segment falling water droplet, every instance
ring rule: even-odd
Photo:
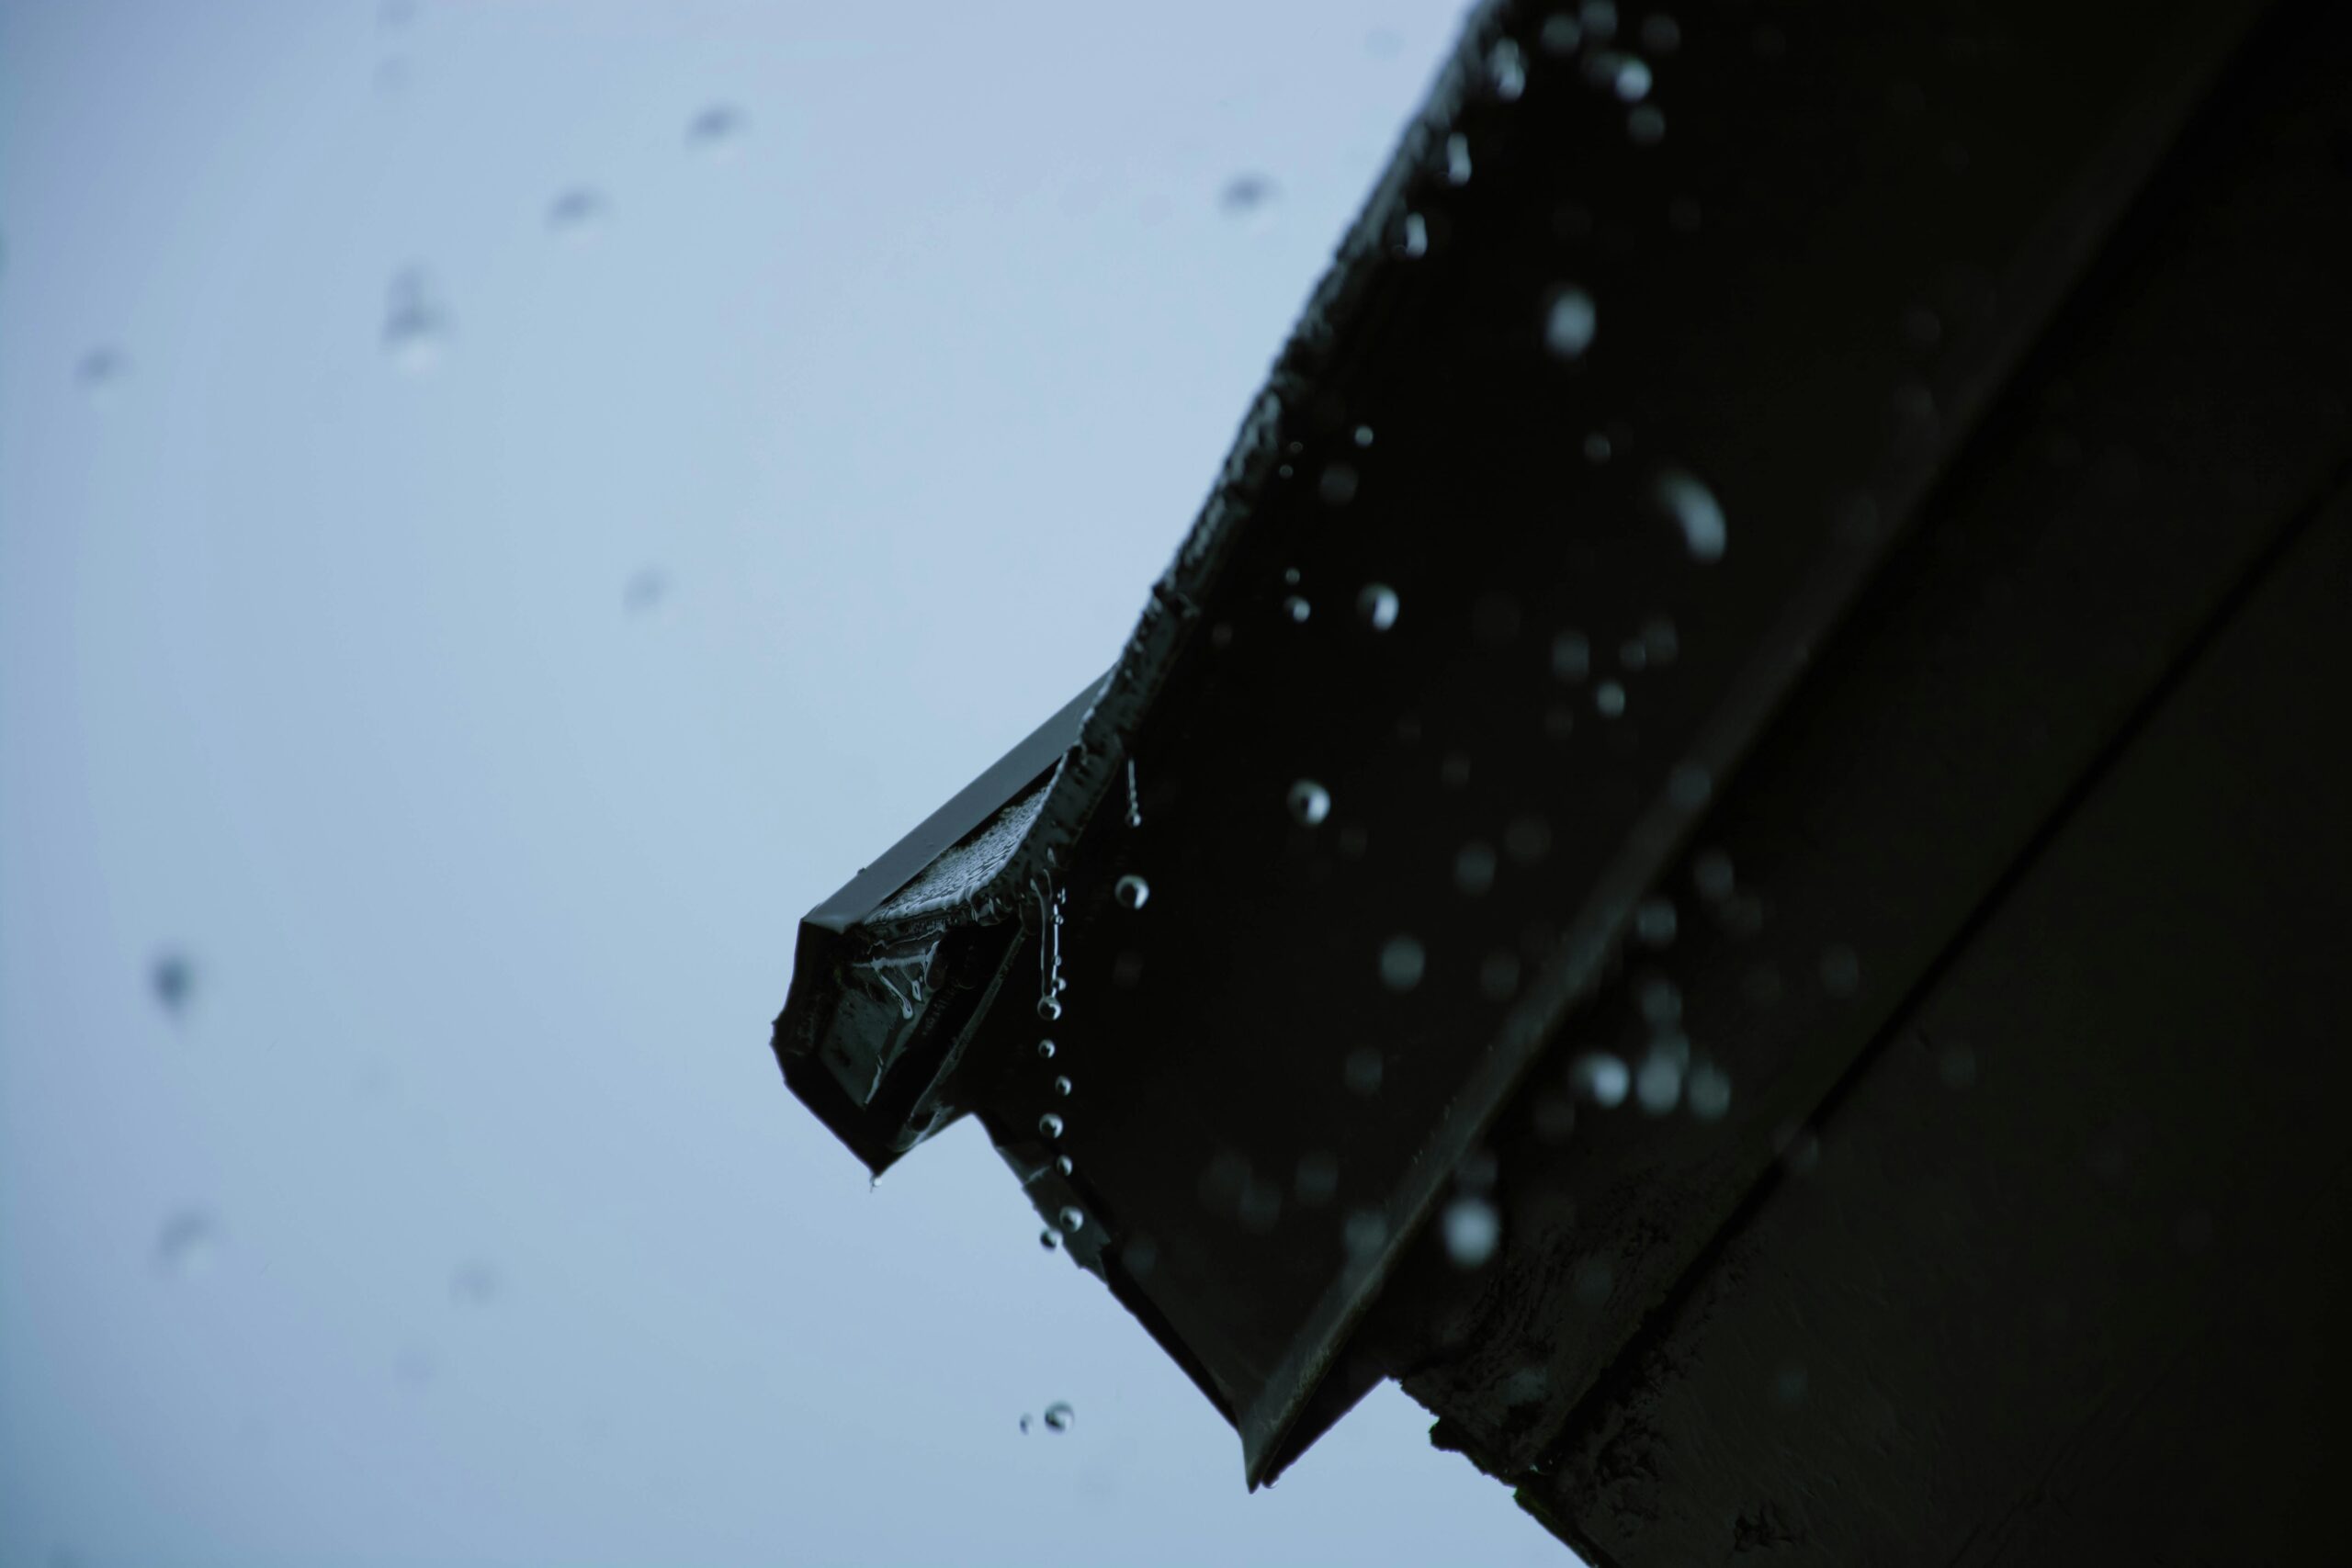
[[[1570,1087],[1578,1094],[1605,1108],[1612,1108],[1623,1103],[1631,1087],[1631,1076],[1625,1063],[1613,1054],[1602,1052],[1582,1054],[1572,1065],[1569,1075]]]
[[[1653,1116],[1662,1116],[1671,1111],[1681,1098],[1684,1069],[1675,1054],[1664,1049],[1655,1048],[1645,1054],[1634,1076],[1634,1095],[1642,1109]]]
[[[1572,682],[1581,682],[1589,677],[1591,666],[1591,651],[1589,638],[1582,633],[1570,630],[1562,632],[1555,638],[1551,651],[1551,662],[1554,674],[1560,680]]]
[[[1722,558],[1728,539],[1725,516],[1714,495],[1700,480],[1682,469],[1668,469],[1654,482],[1654,499],[1681,533],[1690,556],[1702,563],[1711,563]]]
[[[719,104],[706,107],[693,118],[687,128],[686,140],[689,146],[696,150],[716,152],[729,150],[747,127],[747,119],[742,111],[731,105]]]
[[[431,1348],[421,1344],[411,1344],[401,1348],[395,1358],[393,1370],[396,1382],[402,1387],[420,1390],[433,1382],[438,1371],[438,1360]]]
[[[1320,825],[1328,818],[1331,804],[1330,795],[1320,784],[1309,779],[1299,779],[1290,788],[1287,798],[1290,813],[1297,822],[1309,827]]]
[[[1594,694],[1596,710],[1603,716],[1612,718],[1621,716],[1625,710],[1627,700],[1625,688],[1618,682],[1611,680],[1600,682]]]
[[[75,378],[85,393],[94,399],[104,399],[127,376],[130,368],[128,358],[119,349],[107,345],[102,345],[87,351],[76,365]]]
[[[1295,594],[1285,596],[1282,606],[1284,615],[1295,624],[1304,624],[1311,615],[1311,606],[1306,599]]]
[[[1546,348],[1555,356],[1565,359],[1578,359],[1591,344],[1597,331],[1597,305],[1589,293],[1577,285],[1564,284],[1555,287],[1546,299],[1544,336]]]
[[[179,952],[166,952],[154,958],[150,972],[150,987],[159,1005],[175,1019],[184,1013],[192,998],[196,983],[195,968],[191,959]]]
[[[1465,1269],[1478,1268],[1492,1258],[1500,1236],[1500,1219],[1493,1205],[1482,1199],[1465,1196],[1449,1204],[1442,1216],[1442,1236],[1447,1255],[1455,1267]]]
[[[625,586],[623,598],[624,607],[628,612],[641,614],[653,608],[666,595],[668,581],[666,575],[659,568],[648,567],[639,570],[631,576]]]
[[[1473,168],[1467,138],[1457,132],[1448,136],[1445,146],[1447,161],[1446,175],[1449,183],[1458,186],[1467,184],[1472,177]]]
[[[1049,1251],[1058,1248],[1062,1239],[1060,1233],[1051,1226],[1041,1230],[1039,1240],[1041,1247]]]
[[[208,1213],[194,1208],[178,1211],[166,1217],[159,1230],[153,1253],[157,1269],[172,1277],[189,1277],[207,1271],[214,1261],[220,1244],[219,1228]]]
[[[408,267],[395,276],[389,287],[382,336],[385,350],[398,367],[412,373],[424,373],[440,361],[451,333],[452,322],[447,309],[439,300],[431,279],[421,268]]]
[[[1060,1212],[1059,1217],[1060,1228],[1066,1234],[1075,1234],[1084,1226],[1085,1215],[1081,1210],[1074,1206],[1066,1206]]]
[[[1057,1054],[1057,1044],[1050,1037],[1039,1040],[1037,1050],[1037,1054],[1041,1059],[1050,1059]]]
[[[1399,598],[1396,592],[1385,584],[1376,582],[1366,585],[1360,592],[1357,602],[1358,615],[1371,629],[1377,632],[1384,632],[1395,626],[1400,608]]]
[[[603,195],[592,187],[582,186],[569,188],[560,193],[550,205],[547,218],[548,227],[559,232],[577,232],[594,225],[605,216],[606,204]]]
[[[1684,1091],[1691,1115],[1699,1120],[1708,1122],[1719,1121],[1728,1111],[1732,1098],[1733,1086],[1727,1074],[1713,1062],[1702,1061],[1690,1067]]]
[[[1679,631],[1671,619],[1662,615],[1649,616],[1643,624],[1640,635],[1650,662],[1658,667],[1670,666],[1679,655]]]
[[[1326,465],[1320,475],[1317,487],[1319,499],[1326,504],[1336,507],[1345,505],[1353,499],[1359,488],[1360,477],[1355,468],[1349,463],[1335,461]]]
[[[1731,896],[1735,884],[1734,868],[1729,856],[1718,848],[1701,852],[1692,863],[1692,882],[1702,898],[1711,902],[1718,902]]]
[[[1638,103],[1647,96],[1653,84],[1653,75],[1647,64],[1637,57],[1624,56],[1615,62],[1611,80],[1611,88],[1621,101],[1629,104]]]
[[[1031,1431],[1032,1418],[1028,1414],[1023,1414],[1019,1419],[1019,1429],[1022,1434],[1026,1435]]]
[[[1046,1137],[1050,1139],[1058,1138],[1064,1133],[1065,1121],[1058,1113],[1047,1112],[1041,1116],[1038,1122],[1039,1132]]]
[[[1522,95],[1525,85],[1524,61],[1519,45],[1511,39],[1504,39],[1494,43],[1488,57],[1488,73],[1496,96],[1506,102],[1515,101]]]
[[[450,1286],[452,1299],[461,1304],[477,1307],[488,1305],[499,1293],[502,1282],[497,1268],[486,1260],[473,1259],[459,1264],[452,1272]]]
[[[1073,1426],[1075,1417],[1074,1411],[1069,1403],[1057,1401],[1048,1405],[1043,1415],[1043,1420],[1048,1429],[1057,1433],[1067,1431]]]
[[[1150,890],[1146,880],[1140,875],[1129,874],[1121,876],[1114,885],[1114,897],[1119,904],[1131,910],[1141,909],[1150,897]]]
[[[1055,1093],[1059,1096],[1068,1097],[1072,1093],[1074,1086],[1071,1078],[1067,1076],[1059,1076],[1055,1078],[1052,1086]]]
[[[1400,993],[1410,991],[1419,984],[1426,969],[1426,953],[1421,943],[1411,935],[1397,935],[1390,939],[1380,950],[1378,965],[1381,980],[1389,990]]]
[[[1651,947],[1665,947],[1673,942],[1677,930],[1677,912],[1671,901],[1662,897],[1653,897],[1643,899],[1637,906],[1634,916],[1634,931],[1639,941]]]
[[[1555,56],[1566,56],[1573,54],[1582,43],[1582,30],[1576,18],[1565,14],[1557,14],[1546,18],[1540,31],[1538,40],[1544,51]]]
[[[1338,1191],[1339,1166],[1336,1156],[1327,1151],[1311,1151],[1299,1158],[1294,1189],[1300,1202],[1310,1207],[1318,1207],[1330,1201]]]
[[[1422,215],[1417,212],[1407,213],[1404,221],[1400,252],[1407,259],[1418,259],[1427,254],[1429,247],[1427,223]]]
[[[1058,1020],[1062,1015],[1062,1005],[1057,998],[1051,997],[1045,997],[1040,998],[1036,1005],[1036,1010],[1040,1018],[1048,1021]]]
[[[1256,173],[1243,173],[1231,177],[1221,189],[1218,198],[1219,209],[1229,217],[1247,218],[1261,214],[1270,209],[1276,195],[1276,187],[1270,178]]]

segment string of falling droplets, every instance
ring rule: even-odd
[[[1053,889],[1048,879],[1041,877],[1032,883],[1040,905],[1040,968],[1041,992],[1036,1007],[1039,1017],[1049,1021],[1060,1018],[1062,1008],[1058,996],[1067,985],[1061,975],[1059,935],[1064,918],[1061,907],[1066,899],[1067,889]]]
[[[1143,826],[1135,760],[1131,756],[1126,761],[1126,777],[1128,795],[1128,807],[1127,823],[1130,828],[1139,828]]]

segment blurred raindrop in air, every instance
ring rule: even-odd
[[[601,193],[588,186],[573,186],[560,193],[550,205],[547,220],[549,228],[560,232],[575,232],[592,226],[605,215],[607,205]]]
[[[1114,886],[1114,897],[1123,907],[1132,910],[1143,908],[1150,896],[1150,889],[1146,879],[1139,875],[1129,874],[1120,877]]]
[[[1680,531],[1690,555],[1696,560],[1709,564],[1722,558],[1727,543],[1727,525],[1724,512],[1711,491],[1694,477],[1679,469],[1668,469],[1658,477],[1653,489],[1656,501]]]
[[[1444,1212],[1442,1228],[1445,1250],[1456,1268],[1474,1269],[1486,1263],[1494,1254],[1499,1238],[1500,1220],[1495,1207],[1482,1199],[1466,1197],[1454,1201]]]
[[[427,370],[439,361],[453,326],[448,311],[438,298],[428,274],[413,266],[396,274],[390,286],[382,333],[384,347],[397,367],[413,373]]]
[[[220,1245],[219,1228],[208,1213],[194,1208],[180,1210],[167,1216],[159,1230],[153,1253],[158,1270],[174,1277],[187,1277],[204,1272],[213,1262]]]
[[[1652,1115],[1664,1115],[1671,1111],[1682,1097],[1684,1069],[1674,1053],[1662,1049],[1653,1049],[1645,1055],[1634,1077],[1634,1095],[1642,1109]]]
[[[500,1292],[502,1281],[495,1266],[484,1260],[473,1259],[460,1264],[452,1273],[450,1288],[453,1300],[462,1305],[483,1306],[493,1301]]]
[[[1604,1108],[1611,1108],[1623,1103],[1631,1087],[1631,1077],[1625,1062],[1611,1053],[1588,1053],[1578,1057],[1571,1066],[1569,1077],[1571,1086],[1577,1093]]]
[[[128,358],[119,349],[107,345],[101,345],[87,352],[77,364],[75,373],[77,382],[85,393],[95,398],[105,396],[127,376],[130,367]]]
[[[1273,182],[1265,175],[1255,173],[1245,173],[1232,176],[1222,188],[1217,198],[1219,209],[1229,217],[1247,218],[1262,215],[1271,209],[1277,194]]]
[[[633,613],[641,613],[651,609],[662,600],[668,590],[667,575],[656,567],[644,567],[633,573],[625,585],[623,596],[624,609]]]
[[[1401,993],[1410,991],[1419,984],[1426,968],[1426,953],[1420,942],[1410,935],[1397,935],[1385,943],[1379,954],[1379,973],[1384,985],[1391,990]]]
[[[1331,804],[1329,794],[1320,784],[1309,779],[1302,779],[1294,783],[1288,793],[1288,804],[1291,814],[1297,822],[1309,827],[1319,825],[1328,818]]]
[[[1043,1420],[1048,1429],[1057,1433],[1067,1431],[1073,1426],[1075,1417],[1074,1411],[1069,1403],[1057,1401],[1047,1405],[1043,1414]]]
[[[1339,1168],[1336,1156],[1326,1151],[1311,1151],[1300,1157],[1295,1176],[1295,1190],[1300,1201],[1307,1206],[1319,1206],[1328,1202],[1336,1195],[1339,1179]]]
[[[192,998],[196,978],[193,962],[186,954],[176,952],[168,952],[158,956],[150,968],[150,985],[159,1005],[175,1018],[183,1014]]]
[[[1375,631],[1385,631],[1395,626],[1400,608],[1398,596],[1393,589],[1384,584],[1375,582],[1366,585],[1359,594],[1357,604],[1359,615],[1369,627]]]
[[[1701,897],[1710,902],[1716,902],[1731,897],[1735,885],[1735,872],[1729,856],[1718,848],[1701,852],[1692,863],[1692,881]]]
[[[707,107],[695,116],[688,125],[686,138],[689,147],[698,150],[717,152],[728,149],[739,139],[746,128],[747,120],[741,110],[730,105],[719,104]]]
[[[1699,1120],[1711,1122],[1720,1120],[1728,1111],[1732,1098],[1732,1085],[1728,1075],[1713,1063],[1701,1062],[1690,1068],[1685,1086],[1685,1095],[1690,1111]]]
[[[396,1357],[393,1369],[396,1382],[405,1388],[420,1389],[433,1381],[438,1371],[437,1359],[429,1348],[420,1345],[411,1345],[401,1348]]]
[[[1580,357],[1592,344],[1597,329],[1597,307],[1589,292],[1573,285],[1560,285],[1552,291],[1545,310],[1544,342],[1549,352],[1564,360]]]

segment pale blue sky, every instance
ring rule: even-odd
[[[0,1564],[1566,1562],[1566,1556],[1385,1389],[1269,1494],[1245,1495],[1236,1438],[1107,1292],[1035,1243],[1035,1219],[975,1129],[959,1127],[879,1187],[784,1091],[765,1046],[799,915],[1106,666],[1193,513],[1247,400],[1455,27],[1457,3],[890,6],[420,0],[406,17],[368,1],[9,0],[0,14]],[[177,1019],[157,1003],[150,966],[182,951],[196,982]],[[387,352],[394,308],[409,309],[435,355]],[[1021,1437],[1019,1416],[1071,1401],[1075,1430]],[[1276,194],[1242,216],[1219,193],[1250,175]],[[735,134],[690,146],[690,124],[732,105]],[[598,193],[587,222],[549,223],[572,187]]]

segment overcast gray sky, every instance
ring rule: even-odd
[[[1036,1244],[1036,1221],[975,1127],[958,1127],[871,1191],[858,1166],[781,1088],[764,1037],[786,988],[796,919],[1107,665],[1200,501],[1247,400],[1456,26],[1457,0],[854,6],[458,0],[0,0],[0,1563],[1550,1563],[1568,1559],[1386,1389],[1266,1495],[1244,1495],[1238,1440],[1106,1292]],[[1017,1430],[1056,1399],[1078,1413],[1067,1435]]]

